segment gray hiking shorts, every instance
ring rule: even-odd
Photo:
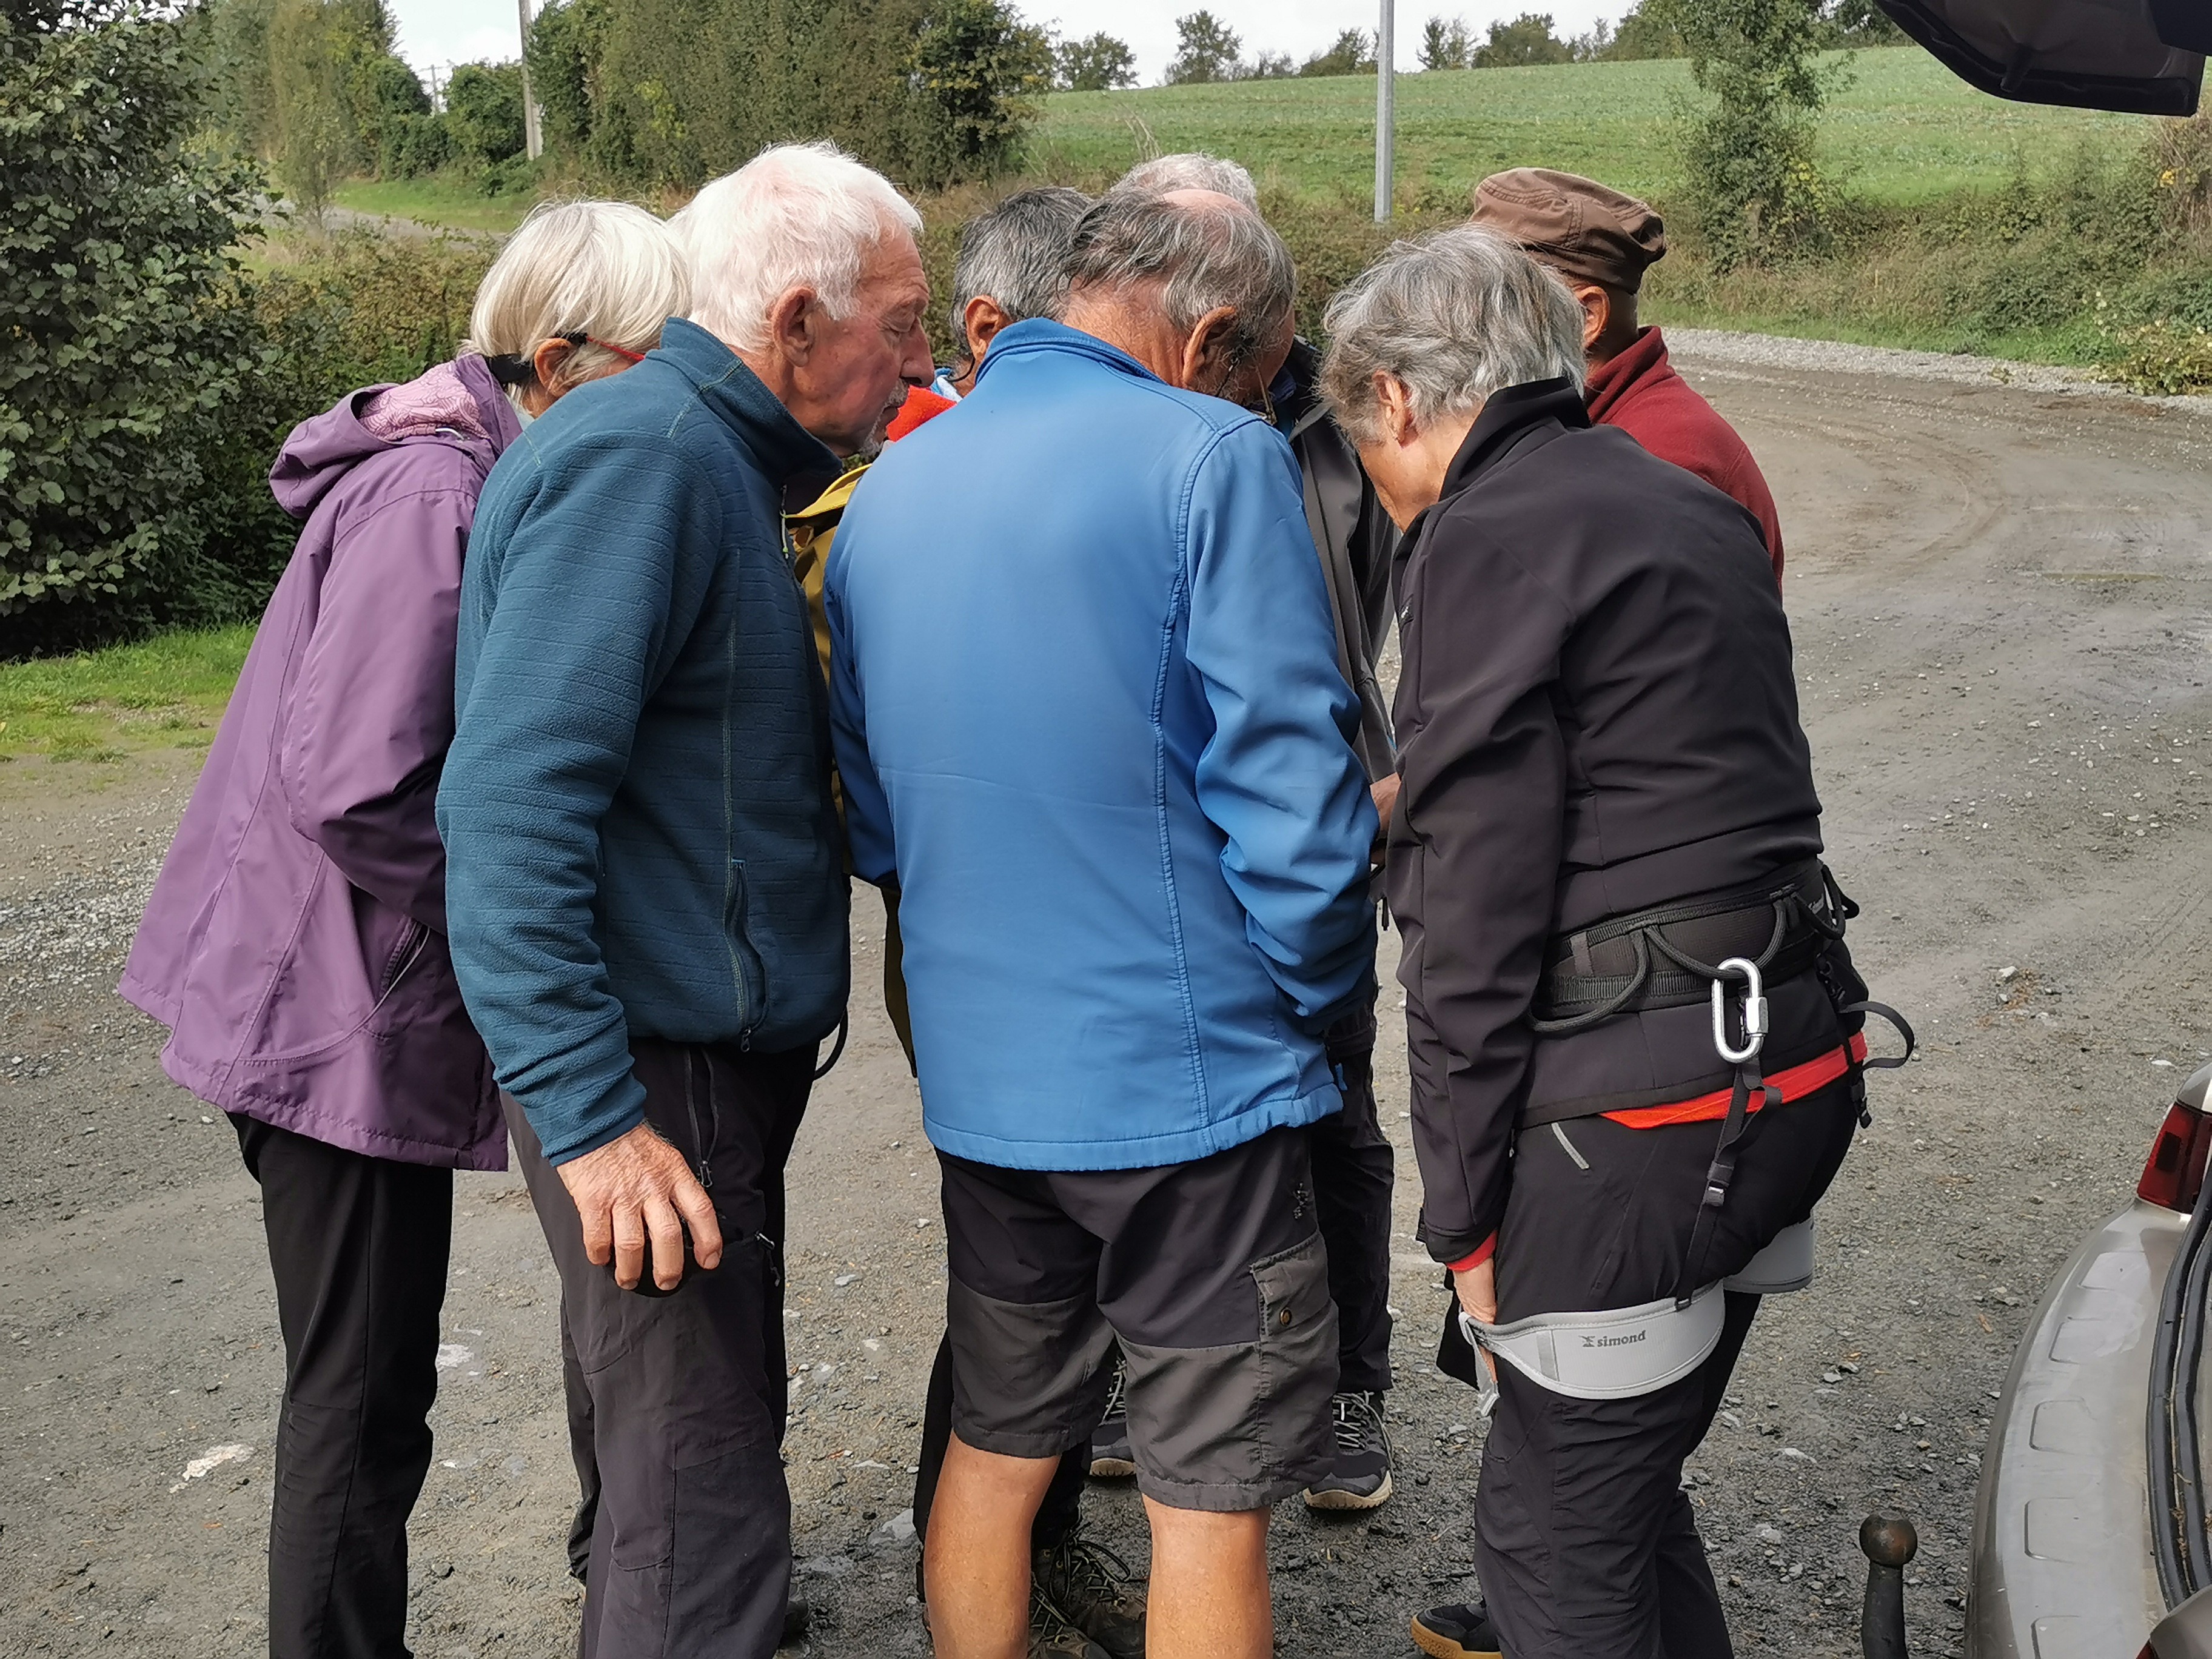
[[[1316,1214],[1304,1131],[1279,1128],[1237,1147],[1189,1164],[1124,1171],[1045,1172],[1000,1169],[939,1153],[950,1262],[948,1310],[954,1377],[953,1429],[966,1445],[1014,1457],[1056,1458],[1086,1439],[1102,1415],[1115,1338],[1127,1358],[1129,1437],[1140,1492],[1169,1507],[1228,1513],[1266,1508],[1324,1477],[1331,1466],[1330,1401],[1337,1379],[1337,1323]]]

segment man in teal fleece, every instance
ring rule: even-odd
[[[1328,1473],[1338,1345],[1304,1130],[1341,1105],[1321,1034],[1364,989],[1375,943],[1366,884],[1376,820],[1295,465],[1285,439],[1253,410],[1290,349],[1294,279],[1289,253],[1255,215],[1211,191],[1109,197],[1078,226],[1060,321],[1024,321],[996,336],[969,397],[879,459],[847,513],[827,572],[837,749],[857,872],[897,884],[925,1125],[940,1156],[948,1252],[954,1429],[926,1541],[927,1601],[938,1652],[952,1659],[1019,1659],[1026,1640],[1031,1518],[1062,1455],[1098,1420],[1113,1342],[1127,1355],[1130,1443],[1154,1538],[1146,1650],[1158,1659],[1260,1659],[1272,1650],[1265,1544],[1269,1506]]]
[[[584,1655],[769,1659],[782,1635],[788,1587],[789,1503],[780,1455],[786,1402],[781,1323],[783,1169],[809,1091],[817,1046],[842,1018],[848,991],[847,887],[830,786],[826,702],[804,598],[783,556],[780,514],[788,490],[812,489],[880,434],[890,410],[931,374],[916,213],[884,179],[827,146],[778,146],[702,191],[678,223],[694,266],[695,308],[634,371],[575,394],[524,429],[484,488],[463,581],[455,735],[439,793],[453,953],[463,993],[506,1094],[509,1125],[562,1281],[562,1328],[586,1390],[600,1488],[584,1600]]]

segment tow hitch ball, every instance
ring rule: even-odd
[[[1860,1547],[1870,1563],[1862,1614],[1861,1632],[1864,1659],[1908,1659],[1903,1606],[1903,1571],[1917,1553],[1917,1532],[1908,1518],[1876,1514],[1866,1518],[1859,1532]]]

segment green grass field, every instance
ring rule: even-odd
[[[1666,198],[1680,184],[1676,112],[1697,94],[1685,62],[1662,61],[1400,75],[1396,86],[1400,198],[1461,198],[1477,178],[1505,167],[1542,164],[1598,177],[1629,191]],[[1083,179],[1120,171],[1148,150],[1205,149],[1238,159],[1262,179],[1308,194],[1372,195],[1374,81],[1368,76],[1054,94],[1031,138],[1032,165],[1052,174]],[[2020,164],[2037,173],[2058,166],[2085,139],[2134,143],[2149,126],[2145,118],[2008,103],[1972,90],[1916,47],[1860,51],[1849,66],[1850,82],[1822,118],[1826,161],[1845,187],[1874,201],[1906,205],[2005,180]]]
[[[332,199],[337,205],[362,214],[400,218],[458,230],[504,234],[516,228],[532,204],[532,198],[519,195],[489,197],[480,194],[466,180],[442,176],[405,179],[347,181],[334,191]]]
[[[110,761],[138,749],[203,746],[211,741],[253,635],[250,624],[223,629],[164,634],[144,642],[76,655],[0,665],[0,763],[26,753],[42,753],[57,761]]]

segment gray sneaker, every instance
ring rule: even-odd
[[[1079,1527],[1050,1548],[1036,1551],[1032,1563],[1033,1583],[1066,1619],[1114,1659],[1146,1659],[1146,1586],[1112,1550],[1085,1536]]]
[[[1133,1479],[1136,1472],[1129,1443],[1126,1393],[1127,1377],[1126,1360],[1117,1352],[1104,1416],[1092,1433],[1090,1474],[1093,1478]]]
[[[1329,1475],[1306,1491],[1304,1502],[1314,1510],[1359,1511],[1376,1509],[1393,1497],[1392,1449],[1383,1419],[1382,1394],[1339,1393],[1332,1398],[1334,1461]]]

